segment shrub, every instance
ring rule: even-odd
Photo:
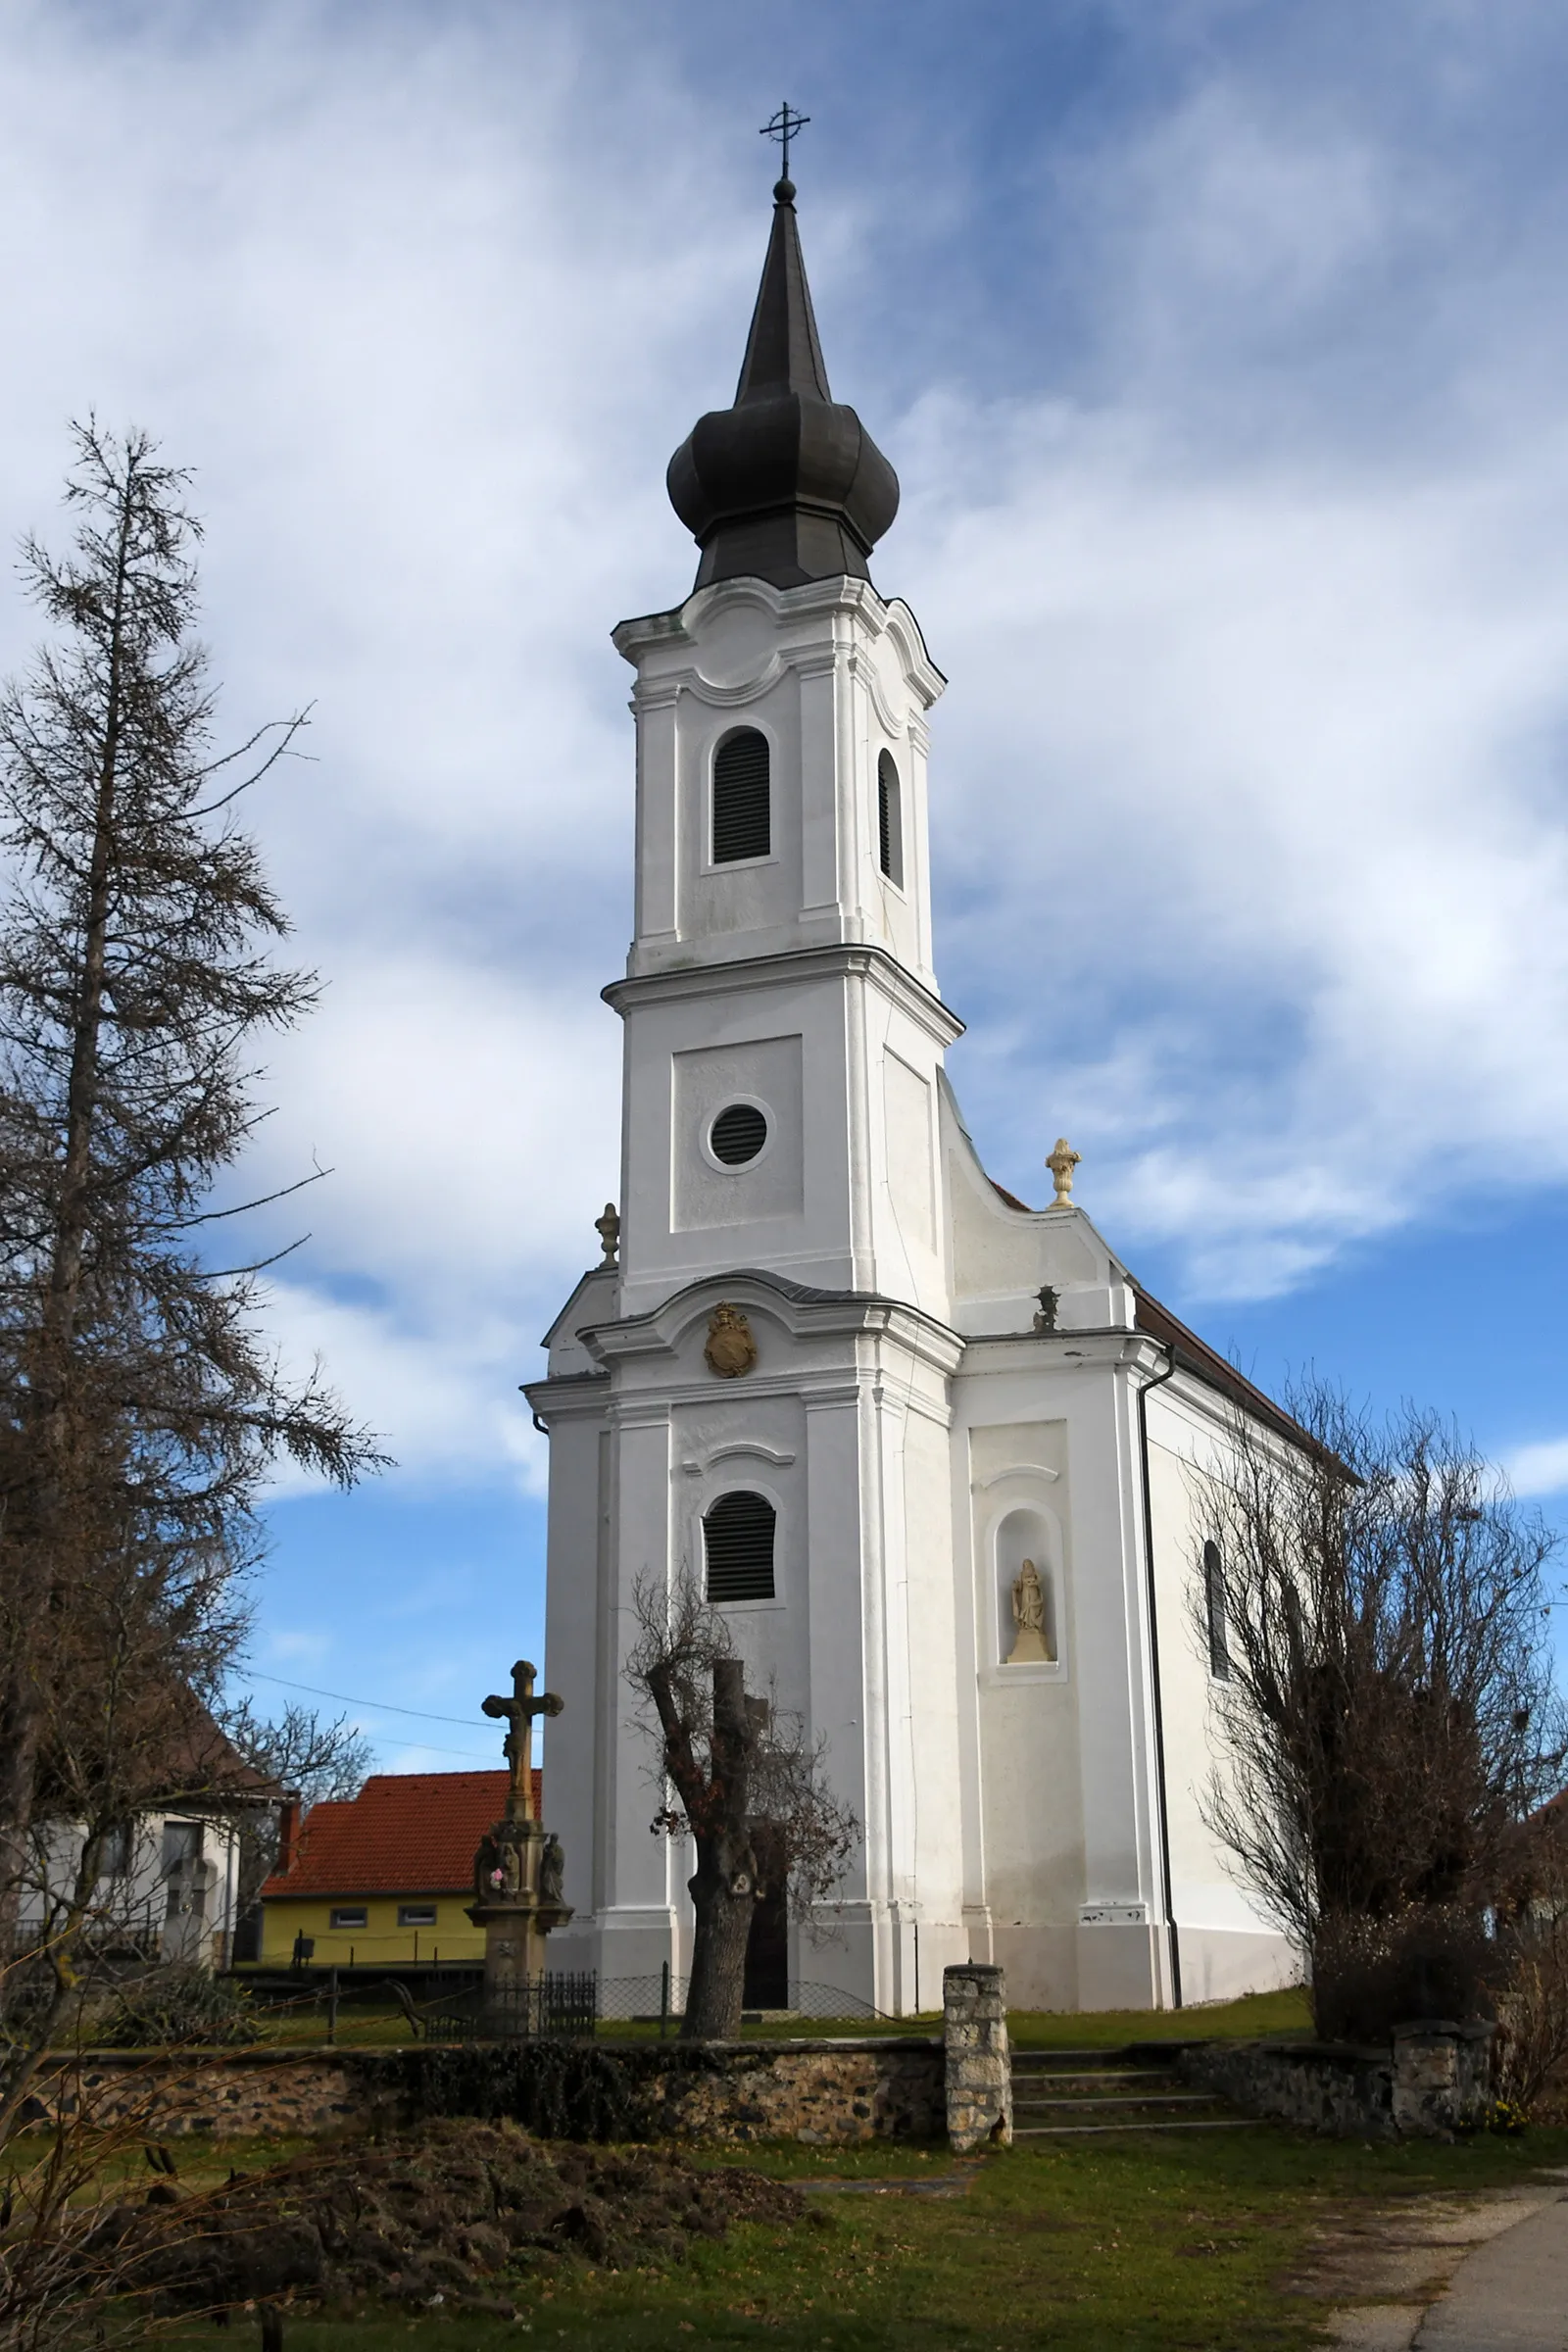
[[[253,2042],[259,2035],[250,1995],[231,1980],[188,1965],[172,1965],[153,1970],[117,1987],[105,2016],[94,2028],[94,2037],[102,2046],[124,2048],[185,2044],[233,2045]]]
[[[1543,1911],[1512,1924],[1502,1940],[1503,1980],[1497,2002],[1498,2030],[1495,2046],[1495,2084],[1499,2098],[1527,2114],[1538,2102],[1559,2068],[1568,2063],[1568,1911]]]
[[[1397,2026],[1421,2019],[1472,2020],[1492,2014],[1488,1984],[1495,1958],[1481,1922],[1459,1906],[1411,1905],[1389,1919],[1329,1914],[1320,1919],[1313,1948],[1313,2007],[1317,2031],[1323,2039],[1387,2045]]]

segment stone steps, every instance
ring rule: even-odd
[[[1013,2050],[1010,2055],[1014,2138],[1140,2132],[1172,2132],[1245,2128],[1246,2122],[1208,2094],[1185,2087],[1173,2069],[1129,2048],[1086,2050]]]

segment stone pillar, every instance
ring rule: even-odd
[[[944,2027],[947,2118],[950,2143],[956,2152],[966,2152],[984,2144],[1009,2145],[1012,2139],[1012,2101],[1004,1970],[999,1966],[971,1962],[948,1967],[944,1972]]]
[[[1492,2099],[1492,2040],[1494,2029],[1487,2023],[1456,2024],[1446,2021],[1419,2021],[1396,2028],[1394,2034],[1393,2121],[1399,2135],[1451,2138],[1456,2131],[1479,2129],[1487,2121]]]

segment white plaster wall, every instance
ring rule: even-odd
[[[1226,1760],[1205,1649],[1193,1624],[1192,1603],[1200,1587],[1200,1548],[1215,1527],[1204,1501],[1204,1463],[1225,1445],[1227,1406],[1196,1383],[1181,1376],[1153,1392],[1149,1402],[1150,1460],[1166,1758],[1166,1786],[1173,1883],[1185,2001],[1228,1998],[1299,1981],[1299,1962],[1233,1867],[1203,1819],[1203,1793],[1216,1771],[1223,1775]]]

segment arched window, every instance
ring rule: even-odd
[[[898,885],[903,886],[903,857],[901,790],[897,765],[890,751],[883,750],[878,760],[878,803],[879,861],[882,873]]]
[[[769,1500],[755,1492],[737,1491],[720,1495],[711,1505],[703,1521],[707,1575],[706,1592],[710,1604],[774,1598],[774,1542],[776,1514]]]
[[[1230,1666],[1224,1572],[1219,1546],[1210,1540],[1203,1544],[1202,1565],[1209,1674],[1216,1680],[1230,1680]]]
[[[769,856],[770,850],[769,746],[765,737],[755,728],[744,728],[729,734],[718,747],[713,760],[711,817],[711,858],[714,864]]]

